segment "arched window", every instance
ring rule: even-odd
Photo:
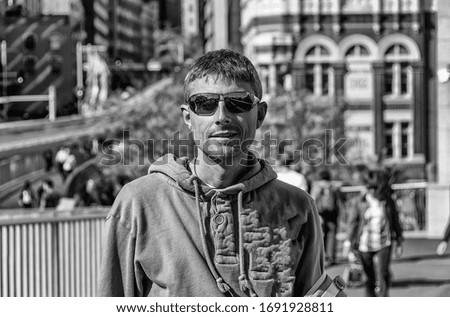
[[[330,68],[330,53],[324,46],[320,45],[316,45],[308,50],[305,57],[306,61],[306,69],[305,88],[311,93],[317,96],[325,96],[330,94],[332,90],[332,81],[333,71],[331,66]]]
[[[395,44],[387,49],[385,55],[385,81],[384,85],[386,95],[390,95],[396,97],[410,95],[412,83],[412,72],[410,62],[410,53],[406,47],[400,44]]]
[[[361,45],[355,45],[351,47],[350,47],[345,54],[346,57],[356,57],[369,56],[369,52],[367,48],[365,46]]]

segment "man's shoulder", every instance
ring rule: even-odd
[[[138,197],[143,196],[147,197],[160,191],[166,189],[170,182],[170,179],[161,174],[157,173],[152,173],[140,177],[128,183],[122,188],[121,192],[125,193],[134,197]]]
[[[163,196],[163,193],[167,193],[169,186],[163,175],[156,174],[149,174],[138,178],[128,183],[121,189],[110,210],[108,218],[112,216],[121,222],[131,227],[132,219],[140,219],[143,217],[150,216],[155,209],[151,207],[160,200],[159,198]]]
[[[274,180],[268,183],[267,187],[270,191],[274,191],[278,195],[281,197],[285,197],[288,196],[296,201],[296,202],[301,203],[310,204],[313,200],[311,196],[305,191],[296,186],[290,184],[278,179],[274,179]]]
[[[268,208],[263,208],[273,217],[280,217],[284,219],[289,219],[293,220],[292,225],[300,228],[305,223],[310,221],[315,222],[317,212],[312,198],[306,191],[277,179],[274,179],[262,188],[262,200],[267,204]]]
[[[166,193],[170,186],[169,184],[170,180],[166,177],[157,173],[152,174],[154,173],[142,176],[124,185],[120,191],[116,199],[116,204],[120,202],[120,203],[125,204],[132,202],[130,201],[137,202],[141,201],[143,202],[148,201],[152,201],[156,197],[161,196],[161,193]]]

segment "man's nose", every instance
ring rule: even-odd
[[[220,100],[219,103],[218,108],[215,114],[216,116],[216,124],[221,125],[225,124],[229,124],[231,121],[230,115],[227,109],[226,108],[224,100]]]

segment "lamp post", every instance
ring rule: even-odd
[[[1,59],[2,71],[2,95],[5,96],[7,95],[7,45],[5,40],[3,40],[0,45]]]
[[[2,96],[5,97],[7,96],[7,44],[5,40],[2,40],[0,44],[0,59],[2,67]],[[8,107],[7,104],[3,104],[1,109],[0,116],[6,119]]]

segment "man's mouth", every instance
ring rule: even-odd
[[[234,131],[218,131],[220,132],[216,132],[210,135],[210,138],[227,138],[229,139],[234,138],[238,136],[238,133]]]

